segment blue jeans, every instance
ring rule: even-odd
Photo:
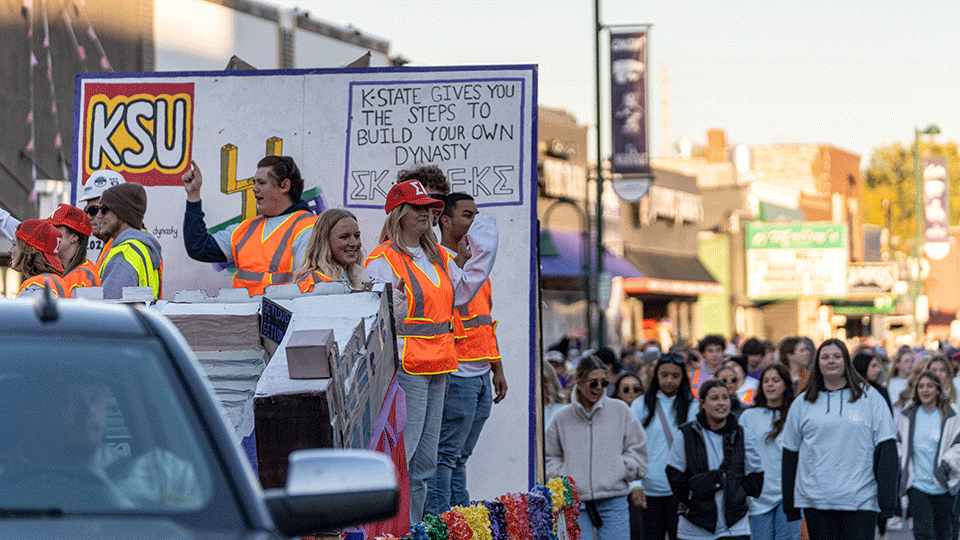
[[[444,399],[448,375],[412,375],[400,369],[397,374],[398,385],[405,391],[407,422],[403,432],[404,447],[406,455],[410,493],[410,524],[416,524],[422,520],[426,496],[427,483],[433,476],[436,468],[438,447]]]
[[[751,530],[751,540],[800,540],[802,519],[791,522],[788,521],[783,511],[782,500],[775,508],[763,514],[757,515],[750,515],[749,519]]]
[[[630,540],[630,530],[628,504],[627,496],[616,497],[594,500],[598,510],[602,523],[601,527],[595,528],[585,510],[581,510],[578,520],[581,531],[581,540]]]
[[[425,514],[439,514],[448,510],[453,506],[469,506],[470,499],[466,486],[466,469],[465,464],[476,444],[484,424],[490,414],[492,403],[492,392],[491,375],[489,371],[482,375],[474,377],[463,377],[451,376],[448,381],[442,420],[436,473],[429,484],[425,510]]]

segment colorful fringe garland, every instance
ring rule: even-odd
[[[562,513],[566,524],[566,540],[580,540],[580,530],[577,523],[579,499],[574,481],[568,477],[552,478],[546,485],[536,485],[531,493],[502,495],[493,501],[479,501],[467,507],[458,506],[438,516],[427,515],[422,522],[412,526],[409,535],[405,537],[382,536],[376,540],[559,540],[558,517]]]

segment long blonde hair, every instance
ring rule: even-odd
[[[347,218],[357,221],[356,216],[348,210],[338,208],[334,208],[323,211],[317,219],[310,236],[302,264],[297,268],[294,281],[298,281],[315,270],[327,276],[334,281],[341,281],[344,269],[339,263],[334,260],[329,239],[332,230],[340,220]],[[349,285],[356,290],[362,288],[362,268],[359,264],[353,263],[346,270]],[[358,260],[364,260],[364,254],[362,248],[358,254]]]
[[[380,236],[379,242],[383,243],[389,240],[406,255],[412,259],[413,256],[406,246],[402,245],[400,241],[402,229],[400,224],[401,218],[411,211],[411,205],[407,203],[403,203],[392,210],[388,215],[384,223]],[[430,263],[437,264],[441,259],[435,236],[431,228],[428,228],[426,233],[422,234],[419,240],[419,244]]]

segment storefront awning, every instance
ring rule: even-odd
[[[551,229],[541,230],[540,244],[541,266],[541,275],[552,277],[579,277],[583,276],[582,247],[582,237],[581,232]],[[622,258],[606,251],[604,255],[604,271],[614,275],[626,278],[640,278],[645,275],[629,262]],[[590,238],[589,273],[594,274],[596,269],[594,236]]]
[[[697,256],[682,256],[636,251],[631,250],[626,253],[626,259],[639,269],[646,276],[642,278],[631,278],[623,280],[624,291],[629,294],[640,294],[645,293],[671,295],[696,296],[703,294],[722,294],[725,290],[703,265]]]

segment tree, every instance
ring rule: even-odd
[[[865,222],[886,227],[888,216],[883,200],[889,201],[891,248],[895,250],[905,248],[915,236],[915,182],[913,146],[904,147],[900,142],[874,149],[870,157],[869,165],[865,172],[865,186],[863,197]],[[927,157],[946,157],[948,164],[948,178],[950,206],[950,224],[956,226],[960,220],[960,155],[957,142],[952,141],[941,144],[921,138],[920,145],[921,166]]]

